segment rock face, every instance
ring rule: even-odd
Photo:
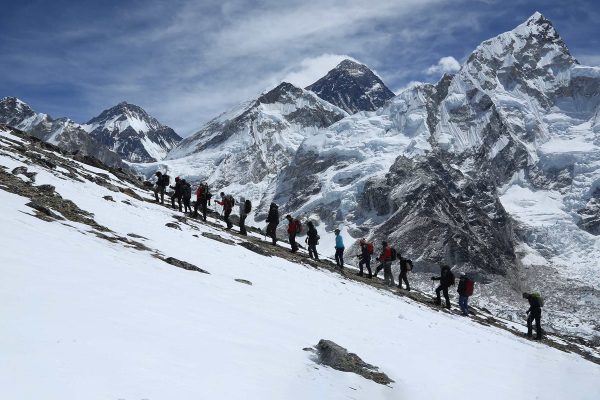
[[[325,76],[309,86],[306,89],[314,92],[321,98],[335,105],[351,114],[361,111],[373,111],[379,108],[389,99],[395,96],[393,92],[387,88],[380,78],[371,71],[367,66],[348,59],[346,59],[329,72]]]
[[[67,118],[54,119],[45,114],[35,112],[25,103],[14,97],[6,97],[0,100],[0,123],[22,130],[39,139],[54,145],[68,152],[75,152],[96,158],[105,164],[114,167],[124,167],[120,156],[88,135],[86,131],[78,124]]]
[[[350,372],[357,374],[380,384],[387,385],[394,382],[384,372],[379,372],[377,367],[364,362],[360,357],[353,353],[349,353],[346,349],[329,340],[321,339],[316,347],[319,363],[329,366],[339,371]]]
[[[92,119],[82,126],[95,139],[118,154],[124,159],[133,162],[152,162],[161,160],[182,139],[170,128],[163,125],[140,107],[123,101],[117,105],[104,111],[98,116]]]

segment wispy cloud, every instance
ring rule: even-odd
[[[453,73],[457,72],[460,68],[460,64],[454,57],[450,56],[446,56],[439,59],[436,65],[432,65],[425,71],[429,75],[438,75],[446,73]]]

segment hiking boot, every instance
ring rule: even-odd
[[[361,272],[359,272],[354,275],[362,277],[363,275],[363,273]]]

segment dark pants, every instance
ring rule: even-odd
[[[343,258],[344,248],[336,248],[335,256],[335,260],[338,267],[343,268],[344,263]]]
[[[448,290],[448,286],[445,286],[441,284],[435,289],[436,295],[436,302],[437,304],[441,304],[440,292],[444,292],[443,293],[446,303],[446,308],[450,308],[451,306],[449,298]]]
[[[274,222],[269,222],[266,229],[267,236],[271,237],[273,246],[274,244],[275,246],[277,241],[276,232],[278,223]]]
[[[296,252],[298,249],[298,247],[296,243],[296,233],[289,233],[288,235],[291,248],[291,249],[292,252]]]
[[[365,257],[367,258],[362,258],[360,262],[359,263],[359,275],[362,276],[363,274],[363,265],[367,267],[366,268],[368,272],[368,277],[372,277],[372,272],[370,266],[371,258],[369,257]]]
[[[245,235],[247,235],[247,232],[245,226],[245,222],[247,215],[245,214],[243,215],[241,215],[239,221],[240,230],[240,234]]]
[[[316,246],[316,244],[308,244],[308,250],[309,256],[310,258],[314,258],[315,260],[319,260],[317,251]]]
[[[536,313],[532,311],[528,316],[527,320],[527,324],[528,330],[527,335],[528,337],[532,337],[532,325],[535,320],[536,338],[537,339],[541,339],[542,337],[541,320],[541,312]]]
[[[184,197],[183,200],[184,208],[184,212],[186,212],[187,213],[192,211],[191,206],[191,198],[189,197]]]
[[[164,198],[165,190],[165,186],[161,186],[157,185],[156,186],[154,189],[154,191],[156,202],[159,202],[159,196],[158,196],[160,193],[160,200],[161,204],[164,204]]]
[[[229,218],[231,213],[231,210],[224,210],[224,222],[226,223],[227,227],[227,229],[231,229],[233,226],[233,225]]]
[[[199,200],[198,202],[197,200],[194,206],[194,217],[197,217],[198,215],[198,208],[201,207],[204,221],[206,221],[207,207],[207,201],[205,200]]]
[[[459,295],[459,306],[461,310],[463,315],[465,315],[465,316],[469,314],[468,303],[468,296]]]
[[[399,282],[398,285],[401,289],[402,287],[402,282],[404,282],[407,290],[410,290],[410,285],[408,281],[407,275],[408,271],[406,270],[401,270],[399,275],[398,282]]]
[[[383,269],[384,271],[384,283],[389,286],[394,286],[394,280],[391,268],[392,264],[392,262],[390,261],[386,261],[377,267],[376,275],[377,274],[379,270]]]
[[[175,194],[171,197],[172,207],[175,208],[175,199],[179,200],[178,201],[178,210],[181,211],[182,211],[182,195],[180,194]]]

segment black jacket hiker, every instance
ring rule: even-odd
[[[402,288],[402,282],[404,282],[406,286],[406,290],[410,291],[410,285],[408,279],[408,272],[412,270],[412,261],[409,259],[403,258],[400,254],[399,259],[400,257],[400,272],[398,280],[398,286],[401,290]]]
[[[192,210],[191,205],[191,201],[192,189],[190,184],[184,179],[182,179],[182,196],[184,207],[184,212],[187,213],[191,213]]]
[[[319,261],[317,250],[316,247],[319,240],[319,236],[317,231],[312,221],[308,221],[307,224],[308,229],[307,234],[306,242],[308,246],[309,257]]]
[[[440,281],[440,285],[435,289],[436,297],[435,304],[441,304],[440,292],[444,292],[443,293],[446,303],[446,308],[451,308],[451,304],[449,298],[448,290],[449,286],[454,285],[454,275],[450,269],[450,267],[444,264],[441,268],[441,275],[438,277],[432,277],[431,279],[435,281]]]
[[[175,186],[170,187],[174,189],[174,193],[171,197],[172,207],[175,208],[175,201],[177,198],[178,204],[178,210],[182,212],[182,206],[183,186],[183,182],[181,178],[176,176],[175,181]]]
[[[527,336],[532,338],[532,325],[535,320],[536,334],[536,340],[541,340],[542,336],[541,319],[541,308],[542,306],[538,297],[532,294],[527,293],[523,293],[523,298],[527,299],[529,303],[530,307],[527,311],[528,318],[527,319],[527,325],[528,329]]]
[[[277,239],[276,234],[276,230],[279,223],[279,216],[278,207],[276,203],[271,203],[268,215],[266,220],[267,224],[266,231],[267,236],[271,237],[273,245],[276,245]]]
[[[158,204],[159,200],[159,196],[158,196],[160,193],[160,200],[161,204],[164,204],[164,196],[167,185],[168,187],[169,181],[169,176],[165,174],[163,174],[159,171],[158,171],[154,174],[157,178],[156,184],[154,189],[155,199]]]
[[[372,277],[372,271],[370,266],[371,260],[371,254],[369,251],[369,244],[363,239],[361,239],[360,244],[361,254],[359,255],[360,259],[359,264],[359,271],[358,275],[363,277],[363,266],[365,266],[368,272],[368,278],[371,279]]]

